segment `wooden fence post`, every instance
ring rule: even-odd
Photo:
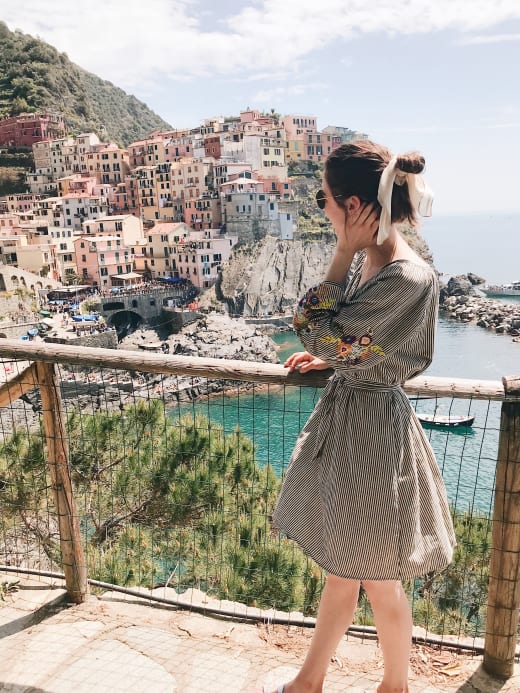
[[[520,601],[520,377],[508,377],[503,379],[506,397],[517,396],[519,401],[505,401],[502,405],[493,519],[493,527],[485,643],[483,666],[491,674],[505,679],[513,675],[515,652],[517,644]]]
[[[54,363],[37,362],[36,366],[42,402],[43,422],[45,432],[48,456],[48,462],[56,507],[58,516],[62,561],[67,591],[74,602],[79,603],[84,601],[88,592],[87,573],[75,502],[73,497],[62,404]]]

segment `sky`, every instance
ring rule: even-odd
[[[421,150],[427,162],[425,176],[435,193],[434,212],[443,215],[478,213],[520,213],[520,0],[145,0],[97,0],[71,4],[69,0],[1,0],[0,18],[10,27],[38,37],[67,53],[71,61],[134,94],[174,127],[195,127],[206,117],[235,115],[249,107],[281,113],[316,116],[319,130],[328,125],[340,125],[367,133],[372,139],[388,146],[394,153]]]

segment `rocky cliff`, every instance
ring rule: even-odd
[[[297,240],[283,241],[269,235],[256,244],[248,244],[237,249],[231,261],[224,266],[220,280],[215,289],[215,298],[227,306],[230,314],[248,317],[292,313],[297,302],[308,288],[322,281],[334,253],[335,243],[333,234],[324,232],[320,237],[315,236],[312,240]],[[415,230],[404,227],[402,231],[406,239],[415,250],[431,264],[432,259],[426,244]],[[216,309],[216,302],[207,297],[208,307]]]
[[[322,279],[334,252],[334,244],[329,241],[304,241],[300,240],[284,241],[268,235],[259,244],[244,246],[237,250],[233,258],[223,269],[222,276],[216,291],[217,298],[228,306],[230,314],[246,317],[291,312],[305,290]]]

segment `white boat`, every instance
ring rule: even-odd
[[[455,415],[429,414],[416,413],[417,417],[421,423],[427,427],[433,427],[446,428],[444,427],[457,428],[463,427],[467,428],[472,426],[475,418],[474,416]]]
[[[494,285],[486,286],[482,287],[482,291],[489,297],[512,296],[516,296],[520,297],[520,281],[515,281],[509,284],[499,285]]]

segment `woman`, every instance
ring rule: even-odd
[[[328,573],[309,651],[298,676],[278,688],[285,693],[321,692],[327,668],[339,641],[352,622],[361,584],[370,600],[384,660],[384,674],[377,693],[406,693],[412,630],[411,612],[401,581],[443,568],[451,561],[455,539],[443,481],[430,446],[402,388],[404,381],[422,372],[431,363],[438,303],[438,287],[435,271],[410,248],[395,226],[401,222],[417,223],[417,213],[430,214],[431,193],[418,174],[424,169],[424,159],[415,153],[392,158],[389,150],[367,140],[339,146],[327,159],[322,187],[316,201],[331,222],[337,235],[336,251],[323,283],[310,289],[300,302],[293,322],[306,351],[291,355],[284,365],[301,373],[333,367],[335,372],[297,442],[273,517],[274,526],[294,540]]]

